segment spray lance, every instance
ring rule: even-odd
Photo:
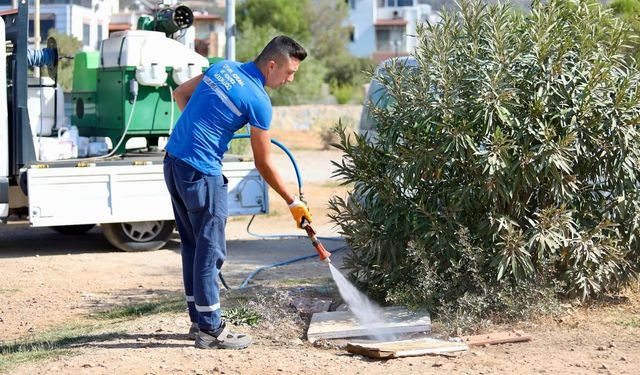
[[[320,255],[320,260],[331,264],[330,256],[332,254],[328,251],[326,249],[318,239],[317,239],[315,230],[311,226],[309,222],[303,216],[301,224],[302,228],[306,231],[308,236],[312,243],[316,251]]]
[[[330,259],[329,258],[331,254],[320,242],[317,238],[315,230],[311,226],[308,220],[307,221],[304,217],[301,222],[301,226],[306,232],[313,245],[320,257],[320,260],[330,263]],[[302,179],[296,162],[290,151],[281,143],[275,139],[271,139],[271,142],[280,148],[289,158],[292,162],[298,183],[299,199],[304,202],[304,195],[302,191]],[[250,134],[235,134],[232,139],[250,139]],[[252,224],[250,220],[249,225]]]

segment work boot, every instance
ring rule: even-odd
[[[192,322],[189,330],[187,336],[189,340],[195,340],[198,332],[199,332],[199,328],[197,323],[196,322]]]
[[[219,329],[212,331],[199,330],[196,336],[195,347],[203,349],[242,349],[247,347],[254,341],[249,335],[233,333],[226,327],[226,323],[224,321]]]

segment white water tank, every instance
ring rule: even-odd
[[[102,43],[100,54],[101,67],[118,67],[131,66],[136,67],[140,65],[144,54],[148,48],[155,55],[154,46],[157,51],[162,52],[161,45],[166,38],[164,33],[151,31],[135,30],[128,30],[126,31],[116,32],[112,33],[110,37],[104,40]],[[165,51],[171,53],[169,49]]]
[[[64,101],[63,92],[61,88],[56,89],[53,87],[54,83],[53,79],[46,77],[28,77],[28,96],[27,105],[32,135],[37,136],[51,136],[55,121],[53,119],[57,116],[56,128],[61,128],[67,125],[67,119],[64,114]]]
[[[180,84],[200,74],[203,68],[209,67],[209,63],[207,59],[178,41],[166,37],[164,33],[160,32],[140,30],[129,30],[112,33],[110,37],[103,41],[101,49],[101,67],[105,68],[130,66],[137,68],[136,76],[142,85],[159,86],[164,84],[166,79],[160,72],[170,68],[176,73],[173,77]]]

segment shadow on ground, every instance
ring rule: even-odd
[[[72,253],[104,253],[117,251],[108,242],[103,236],[100,227],[95,227],[85,234],[77,235],[62,235],[49,228],[37,228],[31,227],[26,223],[13,223],[8,225],[0,225],[0,258],[4,258],[25,257],[37,255],[62,255]]]
[[[231,240],[227,242],[227,258],[222,271],[223,276],[229,287],[236,288],[246,281],[249,286],[258,282],[273,279],[305,279],[323,277],[330,277],[327,265],[316,257],[315,250],[307,238],[264,239],[257,238]],[[98,254],[121,253],[123,257],[136,256],[135,253],[122,252],[112,247],[103,236],[99,227],[95,227],[85,234],[73,235],[62,235],[48,228],[31,228],[27,223],[0,226],[0,259],[39,256],[48,256],[72,254]],[[328,251],[339,249],[331,258],[335,266],[340,267],[345,253],[343,240],[322,240]],[[173,237],[163,249],[179,254],[180,250],[179,236],[174,232]],[[306,256],[311,258],[276,267],[271,266],[282,263],[287,263]]]

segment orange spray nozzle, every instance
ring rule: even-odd
[[[324,247],[320,242],[317,242],[313,244],[320,257],[320,260],[325,261],[329,263],[331,262],[330,259],[331,253],[327,251]]]
[[[330,263],[330,259],[331,253],[325,249],[325,248],[316,237],[316,233],[310,225],[311,224],[303,224],[303,227],[306,231],[308,236],[311,240],[314,247],[316,251],[319,255],[321,260]]]

